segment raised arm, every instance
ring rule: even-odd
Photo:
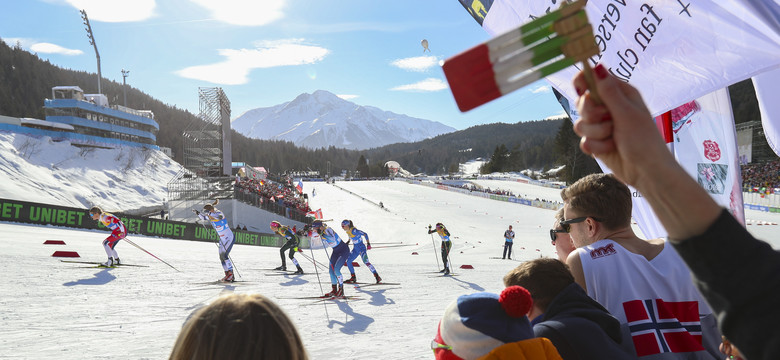
[[[623,181],[635,187],[650,204],[669,234],[670,239],[683,239],[703,233],[718,217],[721,209],[699,184],[686,173],[667,148],[655,124],[638,91],[630,85],[610,75],[602,64],[594,68],[596,87],[604,105],[597,104],[592,100],[582,72],[573,81],[579,95],[577,103],[581,118],[574,126],[575,132],[582,137],[580,147],[585,153],[594,155],[600,159]]]

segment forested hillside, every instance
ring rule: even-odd
[[[558,120],[540,120],[513,124],[502,123],[474,126],[470,128],[418,142],[393,144],[379,148],[357,151],[333,148],[309,150],[289,142],[254,140],[233,132],[233,161],[243,161],[255,166],[265,166],[273,172],[284,172],[290,170],[312,170],[339,175],[342,170],[355,171],[360,163],[365,176],[383,176],[384,170],[382,166],[386,161],[395,160],[412,173],[444,174],[456,172],[460,163],[479,157],[491,160],[489,171],[517,171],[529,168],[542,169],[568,164],[566,179],[576,178],[598,169],[592,160],[578,152],[577,140],[568,121]],[[60,68],[17,46],[9,46],[0,39],[0,115],[44,119],[43,100],[51,96],[51,88],[60,85],[73,85],[81,87],[86,93],[97,93],[97,74]],[[196,115],[155,99],[138,89],[127,86],[127,106],[131,108],[152,110],[160,126],[156,144],[173,149],[175,160],[181,163],[182,143],[181,131],[198,119]],[[760,119],[752,83],[748,80],[731,87],[737,122]],[[103,78],[101,88],[111,104],[123,104],[123,84]],[[197,97],[197,89],[181,89],[190,92]]]

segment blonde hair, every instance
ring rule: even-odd
[[[222,297],[205,307],[198,310],[184,325],[175,343],[169,359],[174,360],[262,359],[276,359],[307,360],[308,357],[297,329],[281,308],[265,296],[258,294],[231,294]]]
[[[216,210],[215,206],[219,203],[219,199],[215,199],[215,201],[210,204],[208,204],[204,205],[203,209],[207,211],[212,212]]]

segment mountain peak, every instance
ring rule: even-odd
[[[332,93],[325,90],[317,90],[312,93],[312,96],[320,102],[342,102],[347,100],[345,100],[340,98],[336,95]]]
[[[290,141],[299,146],[314,149],[332,146],[341,148],[362,150],[402,142],[414,142],[455,131],[455,129],[437,122],[401,115],[373,107],[361,106],[343,99],[332,93],[324,90],[316,90],[312,94],[304,93],[299,95],[292,101],[269,108],[259,108],[248,111],[233,120],[231,124],[234,130],[248,137],[257,139]]]

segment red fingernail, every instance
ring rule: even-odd
[[[580,88],[576,86],[575,85],[575,90],[578,96],[580,96],[584,94],[584,91]]]
[[[611,115],[610,113],[606,113],[602,116],[601,121],[603,122],[610,121],[612,120]]]
[[[606,69],[602,64],[598,64],[594,69],[594,71],[596,75],[599,79],[603,79],[607,77],[608,73]]]

